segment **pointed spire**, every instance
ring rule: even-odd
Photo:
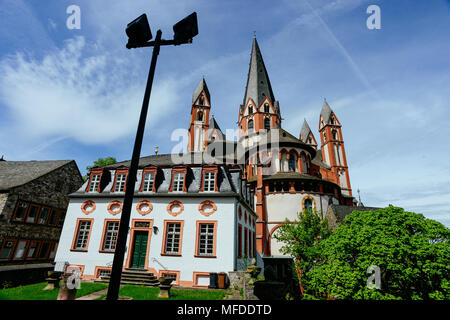
[[[306,143],[309,136],[311,132],[311,130],[305,118],[300,132],[300,137],[299,137],[301,141]]]
[[[266,68],[260,51],[258,43],[255,35],[253,40],[249,70],[245,94],[243,103],[244,107],[250,97],[255,102],[258,107],[267,95],[272,104],[275,104],[275,99],[270,82]]]
[[[204,78],[203,76],[201,80],[195,89],[192,100],[192,104],[195,104],[200,94],[204,91],[209,102],[210,103],[211,103],[210,96],[210,94]]]
[[[330,107],[326,100],[326,98],[324,98],[324,101],[320,115],[321,115],[324,122],[324,123],[328,123],[329,120],[332,112],[333,112]]]
[[[216,130],[218,135],[221,140],[225,140],[225,136],[219,126],[217,122],[214,117],[213,115],[210,120],[210,127],[209,127],[211,131],[212,131]]]

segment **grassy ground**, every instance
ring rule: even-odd
[[[215,291],[204,289],[206,290],[200,289],[193,290],[187,289],[170,289],[171,296],[169,300],[221,300],[229,293],[225,290],[213,290]],[[158,300],[159,288],[154,287],[150,287],[129,285],[126,285],[121,288],[119,292],[119,296],[124,296],[133,298],[133,300]],[[98,300],[102,300],[106,295],[99,297]],[[168,299],[160,299],[162,300],[166,300]]]
[[[41,290],[47,285],[47,282],[40,283],[12,288],[0,289],[0,300],[56,300],[58,295],[59,289],[48,291]],[[170,300],[221,300],[230,293],[225,290],[216,290],[198,289],[194,290],[186,289],[171,289],[171,295]],[[159,288],[153,287],[136,286],[132,285],[126,285],[121,288],[119,292],[119,296],[124,296],[133,298],[133,300],[158,300]],[[107,288],[107,284],[82,282],[79,290],[77,290],[76,298]],[[101,300],[107,296],[103,295],[97,300]]]
[[[47,282],[40,283],[12,288],[2,289],[0,291],[0,300],[56,300],[58,295],[59,289],[49,291],[45,291],[41,290],[47,285]],[[86,283],[82,282],[80,288],[77,292],[76,296],[77,298],[87,294],[101,290],[107,287],[107,285],[99,283]]]

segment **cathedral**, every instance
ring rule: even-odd
[[[254,37],[252,47],[248,75],[243,102],[237,108],[239,137],[237,141],[227,141],[215,118],[209,116],[212,107],[210,93],[203,77],[193,94],[189,133],[188,152],[206,152],[216,158],[220,158],[231,167],[240,167],[245,181],[254,195],[254,209],[257,215],[256,240],[257,249],[266,264],[277,264],[287,259],[280,251],[281,245],[272,237],[277,228],[286,220],[295,221],[299,212],[309,209],[315,210],[325,217],[329,209],[339,207],[349,213],[356,204],[352,194],[341,124],[328,102],[324,99],[318,122],[318,141],[315,137],[305,118],[297,136],[292,134],[283,129],[280,102],[276,100],[256,37]]]
[[[353,210],[355,204],[350,183],[341,124],[328,102],[324,100],[319,119],[319,141],[315,137],[306,120],[296,136],[283,129],[280,104],[275,97],[257,40],[254,37],[243,103],[236,107],[238,123],[233,140],[223,133],[215,118],[210,116],[212,106],[210,92],[203,77],[193,93],[186,152],[145,156],[140,158],[136,180],[121,283],[156,285],[156,277],[167,276],[173,277],[175,285],[193,287],[215,287],[214,275],[229,273],[228,277],[254,263],[263,269],[272,266],[278,279],[290,278],[291,258],[281,252],[282,245],[273,237],[283,222],[297,220],[299,213],[305,210],[314,210],[336,222]],[[109,281],[121,217],[130,161],[122,161],[114,164],[92,168],[87,179],[79,189],[69,195],[70,200],[55,258],[55,271],[76,270],[86,280]]]

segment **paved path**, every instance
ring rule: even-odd
[[[103,295],[107,294],[108,288],[105,288],[105,289],[95,292],[92,293],[78,298],[75,300],[94,300],[102,296]]]

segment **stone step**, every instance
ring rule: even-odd
[[[132,285],[136,285],[152,287],[158,287],[159,285],[159,281],[149,282],[151,281],[137,281],[125,280],[121,280],[121,285],[129,284]],[[109,280],[103,279],[98,279],[93,281],[96,283],[109,283]]]
[[[131,284],[135,285],[154,286],[159,286],[159,282],[157,278],[150,272],[146,269],[141,269],[127,268],[122,271],[121,280],[121,284]],[[109,283],[110,279],[110,275],[106,275],[101,277],[102,278],[95,281],[96,282]]]

